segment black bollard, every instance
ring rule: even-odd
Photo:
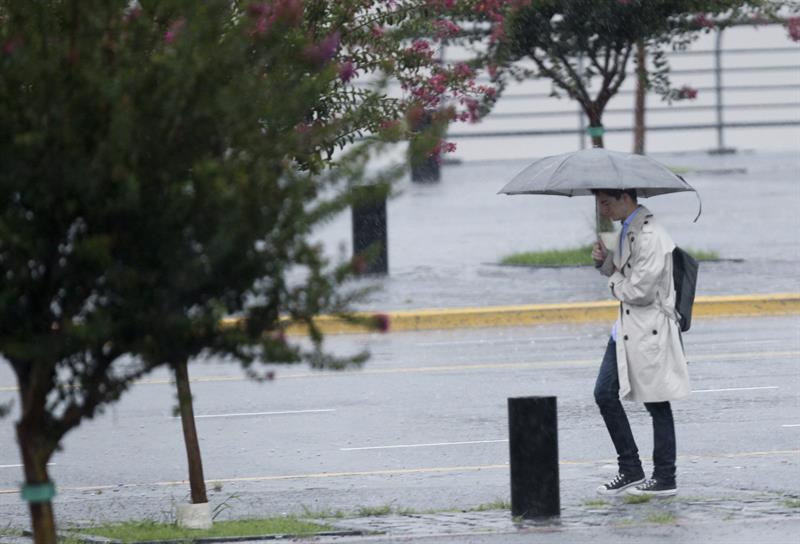
[[[412,182],[423,183],[432,183],[440,181],[441,175],[441,170],[439,158],[428,154],[429,150],[423,144],[421,148],[413,141],[409,144],[409,157]],[[413,130],[420,132],[430,129],[433,122],[433,116],[431,111],[425,111],[417,121],[413,123]],[[423,138],[424,141],[429,138]]]
[[[558,456],[557,420],[556,397],[521,397],[508,399],[511,488],[511,515],[528,519],[555,516],[560,516],[560,490]]]
[[[353,258],[356,271],[360,274],[388,274],[387,224],[386,203],[386,190],[381,188],[366,186],[357,188],[355,193],[356,197],[352,206]]]

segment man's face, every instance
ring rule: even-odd
[[[624,220],[628,215],[628,208],[627,197],[623,194],[618,200],[604,193],[599,193],[595,195],[599,211],[601,215],[612,220]]]

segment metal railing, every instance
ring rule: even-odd
[[[714,122],[659,124],[646,126],[646,131],[703,130],[716,130],[716,152],[730,151],[725,145],[725,130],[735,128],[781,127],[800,126],[800,100],[733,104],[725,104],[725,95],[729,93],[784,91],[796,91],[800,98],[800,85],[792,82],[733,85],[723,85],[723,77],[727,74],[758,74],[770,72],[800,73],[800,62],[790,64],[733,66],[725,68],[722,64],[723,55],[779,54],[783,55],[800,53],[800,46],[726,49],[722,47],[723,30],[717,30],[713,49],[670,52],[669,57],[693,56],[698,57],[712,57],[712,65],[708,67],[670,70],[670,75],[713,75],[713,85],[696,87],[697,92],[713,93],[714,103],[710,105],[685,105],[681,103],[647,109],[647,114],[714,111]],[[585,114],[577,103],[575,110],[523,111],[509,113],[491,112],[485,120],[558,117],[578,116],[578,126],[546,129],[458,131],[449,132],[447,137],[454,140],[463,139],[523,136],[578,135],[581,148],[585,147],[587,142]],[[783,116],[783,119],[750,121],[725,121],[726,112],[733,110],[745,111],[772,110],[792,110],[794,114]],[[524,100],[529,101],[543,101],[552,98],[550,93],[536,92],[502,94],[500,101]],[[633,132],[633,126],[605,126],[605,133]],[[608,108],[605,114],[633,114],[633,108]],[[616,95],[633,95],[635,90],[622,89]]]

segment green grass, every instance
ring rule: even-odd
[[[481,504],[467,511],[474,512],[479,512],[499,510],[510,510],[511,508],[510,502],[500,499],[491,502]]]
[[[578,248],[559,250],[551,250],[528,252],[515,253],[502,258],[500,264],[506,265],[529,266],[593,266],[591,255],[592,245],[586,245]],[[714,251],[698,250],[683,248],[698,261],[707,261],[720,259],[720,255]]]
[[[321,510],[313,510],[302,504],[303,513],[302,517],[312,519],[342,519],[347,517],[347,513],[341,510],[333,510],[329,509]]]
[[[608,507],[611,505],[607,501],[603,500],[588,500],[584,501],[584,506],[591,508],[601,508]]]
[[[698,261],[709,261],[721,259],[719,253],[715,251],[705,250],[698,250],[687,248],[686,251]]]
[[[647,516],[646,519],[648,522],[662,524],[670,524],[674,523],[678,520],[675,515],[671,513],[654,513]]]
[[[356,512],[356,516],[361,517],[367,517],[382,516],[389,515],[393,513],[393,508],[389,505],[382,505],[384,506],[364,507],[359,508]]]
[[[308,535],[322,531],[333,530],[333,527],[306,522],[293,517],[278,517],[278,518],[226,521],[215,522],[212,528],[208,530],[192,530],[180,528],[173,524],[165,524],[148,521],[129,522],[91,527],[79,530],[80,533],[104,537],[124,542],[166,540],[186,540],[205,537],[220,537],[249,536],[273,534],[285,534]]]
[[[9,526],[4,527],[0,527],[0,536],[5,537],[7,536],[10,537],[22,536],[22,531],[17,529],[13,529]]]
[[[788,499],[783,501],[782,505],[788,508],[800,508],[800,499]]]
[[[637,504],[646,503],[650,501],[651,497],[648,495],[627,495],[623,497],[623,502],[626,504]]]
[[[592,265],[591,252],[591,244],[577,248],[562,250],[553,250],[517,253],[505,257],[501,260],[501,264],[508,265],[547,266],[587,266]]]

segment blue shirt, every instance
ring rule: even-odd
[[[626,233],[630,225],[638,212],[640,208],[637,206],[635,210],[625,219],[622,225],[620,236],[619,245],[618,243],[620,255],[622,255],[622,249]],[[616,343],[617,340],[617,332],[616,321],[612,328],[611,334],[612,338]]]
[[[625,235],[630,225],[638,212],[640,208],[637,206],[635,210],[625,219],[622,225],[620,236],[619,246],[620,256],[622,253],[622,248]]]

